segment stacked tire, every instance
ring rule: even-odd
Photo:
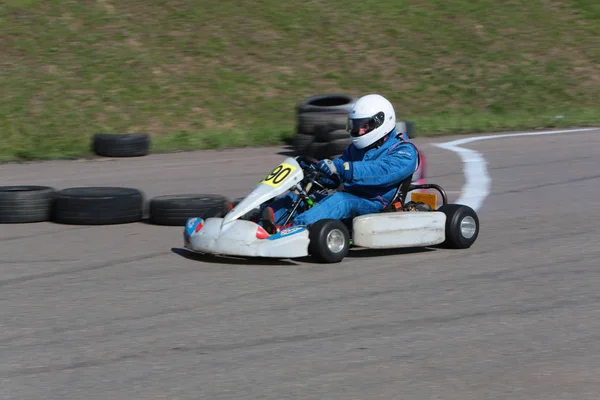
[[[295,153],[310,156],[318,159],[329,158],[341,155],[351,141],[346,129],[347,117],[358,97],[350,94],[339,94],[335,93],[311,96],[300,101],[296,107],[296,130],[292,140],[292,144]],[[395,128],[399,132],[406,133],[409,138],[415,137],[414,123],[407,121],[398,121]]]
[[[300,101],[296,107],[296,131],[293,138],[293,145],[295,153],[312,156],[319,159],[329,157],[335,154],[340,154],[350,142],[346,129],[347,116],[358,97],[347,94],[324,94],[309,97]]]
[[[55,193],[55,191],[52,187],[31,185],[24,185],[18,186],[0,186],[0,224],[44,222],[50,220]]]

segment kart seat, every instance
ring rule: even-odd
[[[400,211],[404,204],[407,195],[410,190],[413,174],[411,175],[401,182],[396,191],[392,199],[381,212],[389,212]]]
[[[444,205],[448,203],[447,195],[443,188],[436,184],[412,184],[413,175],[412,174],[400,183],[392,199],[381,212],[392,212],[401,211],[405,205],[405,200],[409,192],[414,190],[421,189],[433,189],[437,190],[440,194]]]

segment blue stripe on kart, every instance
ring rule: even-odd
[[[270,236],[267,240],[275,240],[292,235],[299,233],[306,230],[306,227],[301,227],[297,226],[299,227],[292,227],[284,229],[281,231],[275,234]]]
[[[186,233],[190,236],[194,233],[196,228],[199,224],[203,223],[203,219],[198,217],[194,217],[196,218],[189,218],[186,223],[186,227],[185,229]]]

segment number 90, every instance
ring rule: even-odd
[[[288,177],[292,171],[292,169],[288,167],[284,167],[283,165],[280,165],[272,171],[263,181],[265,183],[271,183],[277,185],[284,181]]]

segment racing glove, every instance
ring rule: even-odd
[[[330,176],[336,174],[340,176],[343,181],[350,181],[352,178],[352,164],[349,162],[345,162],[339,158],[333,160],[327,159],[322,160],[318,163],[317,168]]]

